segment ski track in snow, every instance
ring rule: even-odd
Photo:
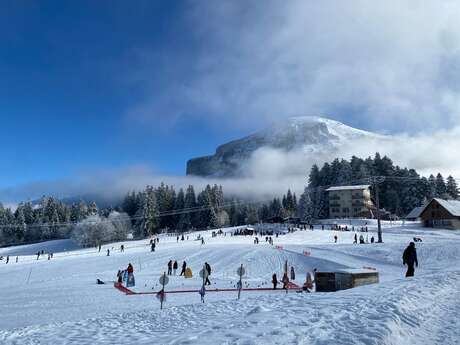
[[[16,265],[1,265],[0,272],[9,274],[10,279],[0,281],[0,289],[10,292],[1,296],[0,344],[150,344],[376,344],[460,344],[460,249],[459,232],[411,230],[409,234],[404,234],[404,228],[391,228],[385,235],[386,243],[375,245],[351,245],[353,233],[338,232],[339,244],[331,244],[334,232],[328,231],[298,232],[275,239],[275,244],[283,245],[286,250],[277,250],[263,242],[257,246],[252,244],[252,237],[207,238],[207,244],[201,248],[195,240],[179,244],[173,238],[161,238],[157,253],[149,253],[145,247],[128,248],[124,254],[115,253],[110,258],[85,249],[88,255],[72,256],[72,251],[50,262],[28,260]],[[207,260],[213,267],[212,282],[219,287],[233,287],[237,278],[235,271],[240,263],[244,263],[247,273],[246,281],[253,286],[267,286],[273,272],[281,273],[285,260],[296,267],[298,285],[305,279],[304,273],[314,268],[333,269],[370,265],[376,267],[381,274],[381,283],[333,293],[242,292],[242,300],[236,301],[236,293],[208,293],[204,304],[199,302],[199,294],[168,295],[164,310],[159,311],[159,304],[154,296],[125,296],[109,285],[95,286],[95,276],[110,280],[117,269],[130,261],[135,265],[137,282],[136,291],[158,291],[157,279],[167,261],[172,258],[179,260],[186,258],[196,277],[202,263]],[[404,268],[401,264],[401,252],[414,234],[424,238],[424,242],[418,245],[419,265],[414,278],[404,278]],[[173,276],[169,288],[199,287],[199,277],[185,282]],[[25,285],[24,278],[31,268],[35,278]],[[302,250],[311,250],[312,256],[302,256]]]

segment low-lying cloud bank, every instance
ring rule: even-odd
[[[414,168],[422,175],[427,176],[432,173],[440,172],[446,177],[450,175],[460,178],[460,160],[457,159],[460,152],[460,126],[447,130],[438,131],[432,134],[419,134],[415,136],[404,135],[394,136],[389,139],[381,138],[369,138],[350,141],[345,145],[338,147],[336,153],[310,153],[299,149],[288,152],[271,148],[264,148],[256,150],[243,169],[247,175],[236,178],[205,178],[190,176],[167,176],[154,173],[150,167],[142,166],[117,171],[86,174],[68,180],[32,183],[12,188],[0,190],[0,200],[5,204],[15,203],[22,200],[36,199],[44,195],[52,195],[61,198],[90,195],[105,200],[120,200],[127,191],[143,189],[147,184],[157,185],[162,182],[182,189],[192,183],[199,190],[207,184],[222,184],[226,195],[233,195],[240,198],[265,199],[285,193],[288,188],[300,193],[306,185],[310,169],[313,164],[322,164],[335,158],[349,159],[353,155],[363,158],[379,153],[390,157],[394,162],[402,167]]]

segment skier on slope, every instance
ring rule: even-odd
[[[211,283],[209,279],[209,277],[211,274],[211,266],[206,262],[205,261],[205,265],[204,265],[207,272],[206,276],[205,285],[211,285]]]
[[[173,274],[176,275],[176,272],[178,268],[178,264],[177,261],[174,261],[173,266]]]
[[[275,291],[277,288],[277,286],[278,282],[277,277],[275,272],[272,277],[273,290],[274,289]]]
[[[182,269],[180,275],[180,276],[185,275],[186,270],[187,266],[186,261],[184,260],[182,265]]]
[[[410,242],[409,246],[404,250],[403,255],[403,265],[407,265],[408,269],[407,267],[406,277],[409,277],[414,276],[414,263],[416,267],[418,267],[418,263],[416,250],[414,242]]]
[[[291,266],[290,273],[290,278],[291,280],[295,280],[295,271],[293,266]]]
[[[172,269],[173,263],[171,259],[168,263],[167,267],[168,267],[167,275],[172,275]]]
[[[152,242],[151,245],[151,252],[154,252],[155,250],[156,245],[155,242]]]

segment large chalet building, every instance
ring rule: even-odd
[[[411,220],[420,219],[426,227],[453,229],[460,229],[460,201],[456,200],[447,200],[438,198],[434,198],[422,207],[415,208],[406,218]]]
[[[337,186],[326,189],[328,193],[329,207],[329,218],[373,218],[373,211],[375,207],[371,199],[370,185],[356,185],[352,186]]]

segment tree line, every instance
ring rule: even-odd
[[[289,190],[282,198],[275,198],[267,203],[242,202],[235,199],[225,198],[222,186],[208,185],[201,191],[196,193],[193,185],[176,191],[174,187],[162,183],[157,188],[149,185],[142,191],[134,191],[127,193],[120,205],[100,209],[94,201],[88,204],[83,201],[69,205],[53,197],[43,197],[38,204],[23,202],[18,205],[15,211],[0,205],[0,245],[28,243],[54,239],[73,238],[83,246],[92,246],[113,241],[126,239],[129,233],[135,238],[142,238],[161,232],[182,232],[255,223],[271,217],[295,216],[297,208],[296,195]]]
[[[320,167],[313,165],[310,171],[308,184],[299,199],[290,189],[284,195],[265,202],[247,202],[225,197],[222,186],[208,185],[197,193],[192,185],[177,190],[172,186],[161,183],[158,187],[146,186],[144,190],[128,192],[120,205],[99,209],[95,201],[87,204],[83,201],[69,205],[53,197],[43,197],[38,204],[22,201],[14,211],[0,205],[0,245],[27,243],[72,237],[85,246],[126,239],[128,234],[132,234],[133,238],[143,238],[163,231],[182,232],[227,226],[237,226],[266,221],[273,218],[296,217],[306,221],[328,217],[329,211],[326,188],[335,185],[364,184],[372,176],[385,176],[385,182],[379,185],[381,207],[399,216],[405,216],[415,207],[420,206],[433,197],[452,199],[459,199],[459,191],[455,180],[451,175],[446,179],[439,173],[426,178],[421,176],[413,169],[401,168],[393,163],[389,157],[381,157],[378,153],[373,158],[369,157],[365,159],[354,157],[349,160],[337,159]]]

